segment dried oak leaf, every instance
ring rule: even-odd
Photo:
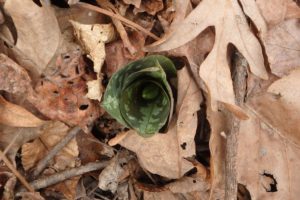
[[[237,166],[238,182],[246,186],[251,195],[251,199],[262,199],[266,200],[283,199],[297,199],[300,193],[299,190],[300,181],[298,171],[300,164],[299,153],[300,155],[300,146],[289,141],[285,136],[281,136],[276,129],[264,122],[264,120],[254,114],[249,120],[241,121],[238,139],[239,143],[237,153]]]
[[[300,81],[300,69],[298,69],[293,71],[288,75],[274,82],[268,89],[266,93],[255,97],[251,99],[247,104],[250,109],[257,114],[258,117],[264,122],[270,126],[275,130],[279,131],[282,137],[286,140],[296,144],[300,145],[300,135],[298,134],[300,131],[299,123],[300,119],[300,104],[299,100],[300,96],[300,91],[299,87]]]
[[[17,35],[18,37],[16,45],[17,49],[26,54],[26,58],[16,54],[15,56],[20,64],[27,63],[29,58],[36,65],[31,69],[33,73],[37,74],[41,74],[54,55],[56,51],[59,46],[61,36],[59,27],[54,11],[51,7],[47,5],[43,5],[40,7],[32,1],[13,0],[5,1],[4,9],[12,18],[15,26],[17,30]],[[22,6],[15,6],[20,5]]]
[[[182,70],[178,71],[178,96],[177,100],[176,113],[173,117],[168,132],[165,134],[156,134],[149,138],[143,138],[133,131],[129,131],[128,135],[120,142],[121,145],[130,150],[136,153],[140,163],[144,168],[154,174],[158,174],[165,177],[172,178],[178,178],[182,176],[194,166],[184,158],[195,155],[195,149],[194,138],[197,127],[197,111],[199,110],[202,99],[201,94],[194,81],[190,76],[186,67],[185,66]],[[185,148],[181,148],[183,144],[185,144]]]
[[[207,87],[213,110],[217,110],[218,105],[217,102],[223,102],[227,108],[237,116],[244,119],[247,117],[243,110],[236,105],[235,106],[235,101],[230,70],[227,58],[227,52],[228,44],[233,44],[243,55],[247,60],[249,64],[251,72],[264,79],[267,79],[268,77],[264,64],[264,60],[261,47],[258,40],[251,31],[249,27],[245,16],[237,0],[226,1],[220,0],[203,0],[186,18],[167,39],[166,41],[161,44],[146,48],[150,51],[164,51],[176,48],[195,38],[200,33],[209,26],[214,26],[216,35],[215,39],[215,43],[212,50],[201,65],[199,74],[205,83]],[[247,6],[253,6],[253,0],[246,1],[242,0],[241,4],[247,8]],[[254,13],[252,11],[250,17],[256,16],[259,20],[258,12]]]
[[[86,80],[91,80],[92,76],[88,72],[80,50],[76,50],[65,54],[60,55],[57,60],[57,66],[52,73],[41,79],[35,88],[36,93],[28,97],[28,100],[43,114],[53,120],[59,120],[71,125],[79,125],[85,130],[99,115],[99,107],[96,102],[85,97],[87,88],[86,85]]]
[[[115,32],[114,27],[110,24],[95,24],[91,25],[89,24],[81,24],[74,21],[70,21],[74,28],[75,34],[77,38],[81,43],[86,51],[90,56],[94,63],[94,71],[97,75],[97,79],[88,82],[88,92],[86,96],[91,99],[94,99],[100,101],[102,96],[103,90],[102,83],[101,85],[102,79],[101,68],[104,63],[105,57],[105,43],[112,41],[115,37]]]
[[[46,121],[44,121],[38,118],[30,112],[25,109],[22,107],[7,101],[0,95],[0,124],[3,124],[7,126],[20,127],[38,127],[46,123]]]
[[[291,19],[282,22],[270,29],[267,34],[263,41],[265,45],[266,52],[269,60],[270,66],[272,73],[276,75],[281,77],[288,74],[292,70],[296,68],[300,67],[300,23],[299,19]]]
[[[22,146],[22,163],[25,170],[27,171],[36,165],[36,163],[44,157],[45,157],[49,150],[51,150],[61,139],[65,137],[68,132],[69,127],[64,124],[60,122],[53,122],[43,127],[42,134],[36,139],[32,142],[27,143]],[[79,154],[78,147],[76,140],[77,139],[73,139],[55,156],[51,164],[51,168],[55,168],[57,171],[61,171],[67,168],[74,167]]]
[[[266,0],[256,0],[256,4],[257,4],[261,12],[269,27],[272,27],[280,23],[286,19],[295,18],[299,18],[300,16],[300,9],[296,2],[292,0],[274,0],[270,1]]]

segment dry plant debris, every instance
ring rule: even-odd
[[[55,1],[37,0],[33,1],[1,0],[0,28],[0,199],[122,199],[139,200],[180,199],[195,200],[231,199],[246,200],[254,199],[271,200],[298,199],[300,179],[297,171],[300,165],[300,88],[300,3],[295,0],[155,0],[103,0],[91,1],[69,0]],[[170,84],[157,84],[173,96],[169,116],[160,121],[162,125],[147,137],[142,137],[130,123],[120,123],[102,107],[106,90],[119,97],[118,106],[125,97],[110,88],[110,80],[123,69],[134,62],[152,55],[161,55],[169,58],[175,64],[177,79],[170,79],[168,73],[163,73],[163,80]],[[135,88],[135,93],[144,95],[135,97],[136,105],[149,106],[156,89],[147,85],[132,87],[136,82],[149,83],[149,73],[157,80],[157,57],[153,56],[155,64],[148,69],[126,74],[131,79],[114,82],[116,86],[124,89]],[[149,119],[153,120],[156,108],[147,107]],[[121,119],[132,111],[122,106]]]

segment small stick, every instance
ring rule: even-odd
[[[6,165],[13,173],[19,180],[24,186],[28,191],[33,192],[34,192],[34,189],[33,188],[21,174],[17,171],[13,165],[9,160],[3,153],[0,149],[0,157],[4,162]]]
[[[37,177],[47,166],[48,162],[66,145],[80,132],[81,128],[77,126],[73,128],[72,128],[66,136],[65,138],[64,138],[52,148],[48,154],[41,160],[39,161],[35,170],[33,173],[33,177]]]
[[[157,40],[161,39],[155,35],[141,26],[133,22],[118,14],[116,14],[112,12],[96,6],[91,5],[86,3],[80,2],[79,1],[76,5],[80,7],[95,11],[119,20],[134,28],[143,32],[149,36],[156,40]]]
[[[51,185],[61,182],[65,180],[76,176],[81,175],[85,173],[97,170],[102,169],[107,166],[110,161],[101,161],[103,162],[98,162],[88,163],[88,164],[75,168],[71,168],[73,169],[63,171],[50,176],[45,177],[31,182],[30,184],[33,188],[37,190],[43,188],[45,188]]]
[[[236,164],[237,158],[238,140],[238,136],[240,128],[240,120],[238,119],[232,114],[231,117],[231,128],[230,132],[227,136],[226,145],[225,170],[226,177],[225,178],[225,200],[237,200],[237,189],[238,185],[237,178],[237,168]],[[243,105],[246,92],[247,88],[246,82],[247,72],[247,63],[244,57],[240,53],[236,52],[234,55],[234,60],[233,64],[235,68],[235,72],[233,76],[233,85],[236,97],[236,103],[239,107]]]

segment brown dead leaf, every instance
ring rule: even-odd
[[[239,117],[245,119],[246,117],[245,113],[239,107],[235,105],[234,93],[232,83],[230,69],[227,58],[227,48],[229,43],[233,44],[243,55],[247,59],[251,71],[256,75],[264,79],[268,78],[266,70],[264,66],[264,61],[261,47],[259,42],[250,30],[243,12],[236,0],[232,1],[213,0],[203,0],[186,18],[177,28],[164,43],[154,46],[146,48],[151,51],[164,51],[176,48],[195,38],[200,33],[209,26],[214,26],[216,34],[215,44],[212,50],[201,65],[199,75],[204,81],[207,87],[213,110],[217,110],[217,102],[223,102],[227,108]]]
[[[81,43],[86,51],[90,56],[94,63],[94,70],[97,74],[97,79],[88,82],[88,90],[87,97],[91,99],[95,99],[96,100],[101,101],[102,94],[103,92],[103,88],[101,82],[102,80],[101,69],[105,59],[105,44],[111,41],[115,38],[115,34],[114,27],[110,24],[96,24],[92,25],[86,24],[81,24],[74,21],[70,21],[74,28],[75,34],[77,38]]]
[[[56,145],[61,139],[65,137],[68,132],[69,128],[64,124],[60,122],[52,122],[43,128],[43,132],[40,137],[36,139],[32,142],[24,144],[22,147],[22,163],[25,170],[27,171],[36,165],[36,163],[46,155],[50,149]],[[77,158],[79,154],[78,148],[77,144],[76,139],[73,139],[55,156],[52,162],[51,167],[56,169],[57,171],[61,171],[67,168],[74,167]]]
[[[280,23],[286,19],[295,18],[299,18],[300,16],[300,9],[294,0],[274,0],[270,1],[266,0],[256,0],[256,4],[257,4],[261,12],[269,27],[272,27]]]
[[[50,6],[46,5],[40,7],[32,1],[13,0],[5,1],[4,9],[12,18],[15,26],[17,30],[18,37],[16,47],[20,50],[25,54],[26,54],[27,58],[23,58],[16,55],[16,58],[20,64],[27,62],[29,62],[24,59],[30,59],[34,63],[37,68],[32,68],[33,73],[41,74],[54,55],[56,51],[59,46],[60,40],[60,30],[53,10]]]
[[[300,180],[298,174],[298,170],[300,166],[299,154],[300,152],[300,147],[290,142],[284,137],[280,136],[277,131],[264,122],[258,117],[254,115],[249,120],[240,122],[240,131],[238,141],[239,141],[237,159],[237,166],[238,182],[246,186],[251,195],[251,199],[262,199],[266,200],[281,199],[297,199],[299,195],[299,189]],[[268,190],[273,186],[272,190]]]
[[[292,20],[287,20],[280,23],[269,30],[267,36],[263,39],[265,46],[267,55],[269,60],[270,66],[272,73],[276,75],[281,77],[288,74],[292,70],[296,68],[300,67],[300,37],[299,39],[300,31],[300,23],[299,19],[290,19]]]
[[[124,3],[128,4],[132,4],[133,5],[137,8],[140,8],[141,2],[141,0],[123,0],[124,2]]]
[[[71,178],[64,181],[53,186],[47,188],[48,191],[57,191],[63,194],[66,199],[69,200],[74,200],[76,196],[76,190],[78,183],[80,179],[80,176],[76,176],[76,177]]]
[[[299,123],[300,119],[300,91],[299,87],[300,83],[300,70],[298,69],[293,71],[288,75],[273,83],[268,89],[267,93],[256,97],[250,100],[249,107],[251,108],[252,112],[256,113],[261,120],[262,121],[270,126],[275,130],[278,130],[282,136],[286,138],[286,140],[300,145],[300,135],[298,134],[300,131]]]
[[[3,200],[9,200],[14,199],[14,189],[17,182],[17,179],[14,174],[5,170],[1,169],[0,176],[0,190],[1,188],[0,198]]]
[[[195,147],[194,138],[197,127],[197,115],[196,113],[199,109],[202,98],[201,94],[194,81],[189,74],[185,66],[181,71],[178,71],[178,94],[176,112],[170,125],[169,130],[166,134],[157,134],[150,138],[143,138],[133,131],[129,131],[129,134],[120,143],[121,145],[137,154],[139,161],[143,168],[155,174],[170,178],[179,178],[194,166],[184,158],[195,155]],[[185,148],[180,147],[185,143]]]
[[[22,107],[15,104],[13,104],[7,101],[0,95],[0,123],[8,126],[19,127],[38,127],[46,123],[46,121],[44,121],[38,118],[28,111]]]
[[[19,191],[18,196],[21,200],[45,200],[40,194],[39,192],[33,192],[35,193],[31,192],[20,192]]]
[[[8,57],[4,54],[0,54],[0,64],[1,62],[0,69],[1,70],[0,77],[0,90],[3,90],[10,93],[22,95],[31,92],[32,88],[31,84],[31,80],[27,73],[25,69],[21,67]]]
[[[98,103],[85,97],[87,88],[86,85],[86,80],[91,80],[93,76],[87,69],[80,50],[76,50],[60,55],[57,59],[57,66],[52,73],[45,77],[43,77],[35,87],[36,94],[29,96],[28,99],[41,113],[53,120],[59,120],[71,125],[80,125],[84,130],[93,123],[93,122],[100,114]]]
[[[137,13],[146,12],[151,15],[155,15],[158,12],[164,9],[164,5],[162,0],[148,0],[144,1],[141,1],[141,3],[140,7],[136,7],[135,6],[134,11],[135,15]]]

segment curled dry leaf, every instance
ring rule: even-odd
[[[70,125],[80,125],[85,130],[99,115],[99,107],[96,102],[85,97],[86,91],[86,80],[91,80],[92,76],[87,69],[81,54],[81,50],[76,50],[60,55],[57,59],[57,66],[52,73],[47,76],[42,78],[36,86],[35,89],[36,93],[28,97],[28,100],[43,114],[53,120],[60,120]]]
[[[44,121],[38,118],[30,112],[25,109],[22,107],[15,104],[13,104],[7,101],[0,95],[0,124],[3,124],[8,126],[19,127],[38,127],[46,123],[46,121]]]
[[[293,18],[299,18],[300,16],[300,10],[298,6],[295,1],[291,0],[275,0],[271,1],[263,0],[256,0],[256,4],[257,4],[261,12],[269,27],[272,27],[282,22],[286,19]]]
[[[234,93],[232,83],[230,69],[227,58],[227,48],[229,43],[233,44],[243,55],[247,60],[249,64],[251,72],[264,79],[268,78],[266,70],[264,66],[264,61],[261,47],[259,42],[250,29],[244,14],[241,8],[236,0],[227,1],[217,0],[203,0],[186,18],[174,31],[165,42],[156,46],[146,48],[150,51],[164,51],[176,48],[195,38],[200,33],[209,26],[214,26],[216,34],[215,44],[212,50],[201,65],[199,75],[204,81],[208,88],[208,92],[210,97],[213,110],[217,110],[218,105],[217,101],[224,103],[227,108],[237,116],[245,120],[246,115],[235,103]]]
[[[177,100],[176,113],[173,117],[168,132],[165,134],[156,134],[150,138],[143,138],[133,131],[129,131],[129,134],[119,143],[124,147],[136,153],[143,168],[155,174],[170,178],[178,178],[184,175],[184,173],[193,168],[193,165],[183,158],[195,155],[195,149],[194,138],[197,127],[197,111],[199,110],[202,99],[201,94],[194,81],[190,76],[186,67],[185,67],[180,71],[178,73],[178,96]],[[180,146],[185,143],[185,149]]]
[[[292,70],[296,68],[300,67],[300,37],[299,39],[300,31],[300,23],[299,19],[291,19],[282,22],[275,26],[269,30],[267,36],[263,40],[268,58],[269,60],[270,66],[272,73],[276,75],[281,77],[287,74]]]
[[[3,90],[9,93],[18,94],[22,95],[23,94],[30,93],[32,89],[31,82],[31,80],[26,71],[26,70],[17,64],[12,60],[4,54],[0,54],[0,64],[1,62],[0,69],[1,70],[0,77],[0,90]]]
[[[162,0],[152,0],[148,1],[149,0],[145,1],[141,1],[141,3],[140,7],[135,7],[134,9],[134,13],[146,12],[151,15],[155,15],[158,12],[164,9],[164,4]]]
[[[276,81],[270,86],[265,94],[252,98],[248,104],[252,111],[256,113],[261,120],[270,126],[275,130],[278,130],[282,137],[291,142],[300,145],[300,135],[298,134],[300,131],[299,123],[300,119],[300,105],[299,101],[300,95],[300,90],[299,86],[300,82],[300,69],[298,69],[293,71],[288,75]]]
[[[33,142],[27,143],[22,146],[22,163],[25,170],[27,171],[36,165],[36,163],[46,155],[61,139],[65,137],[68,132],[69,128],[64,124],[60,122],[53,122],[43,127],[42,133],[39,138],[35,139]],[[55,156],[53,161],[51,167],[59,171],[61,171],[67,168],[74,167],[77,158],[79,153],[77,144],[76,139],[73,139]]]
[[[56,51],[59,46],[61,36],[60,31],[56,17],[54,11],[51,6],[45,5],[40,7],[32,1],[13,0],[5,1],[4,9],[12,18],[15,26],[17,30],[18,37],[16,47],[24,53],[22,54],[26,54],[27,58],[16,55],[16,58],[21,65],[28,62],[27,60],[30,59],[35,64],[34,68],[30,69],[32,73],[37,74],[41,74],[54,55]],[[23,5],[21,6],[15,6],[17,5]]]
[[[102,80],[101,69],[105,59],[105,44],[111,41],[115,38],[115,34],[114,27],[110,24],[95,24],[91,25],[87,24],[81,24],[74,21],[70,21],[74,28],[75,34],[77,38],[81,43],[86,51],[90,56],[94,63],[94,70],[97,74],[97,79],[92,81],[88,81],[88,92],[87,97],[91,99],[95,99],[96,100],[101,101],[102,94],[103,90],[101,83]]]
[[[239,142],[237,153],[237,166],[238,182],[246,186],[251,195],[251,199],[262,199],[266,200],[281,199],[297,199],[299,195],[299,190],[298,190],[300,183],[298,172],[300,165],[299,155],[300,151],[300,146],[290,142],[284,137],[280,136],[277,130],[265,123],[263,118],[262,121],[259,116],[252,115],[249,120],[240,122],[240,131],[238,140]]]

